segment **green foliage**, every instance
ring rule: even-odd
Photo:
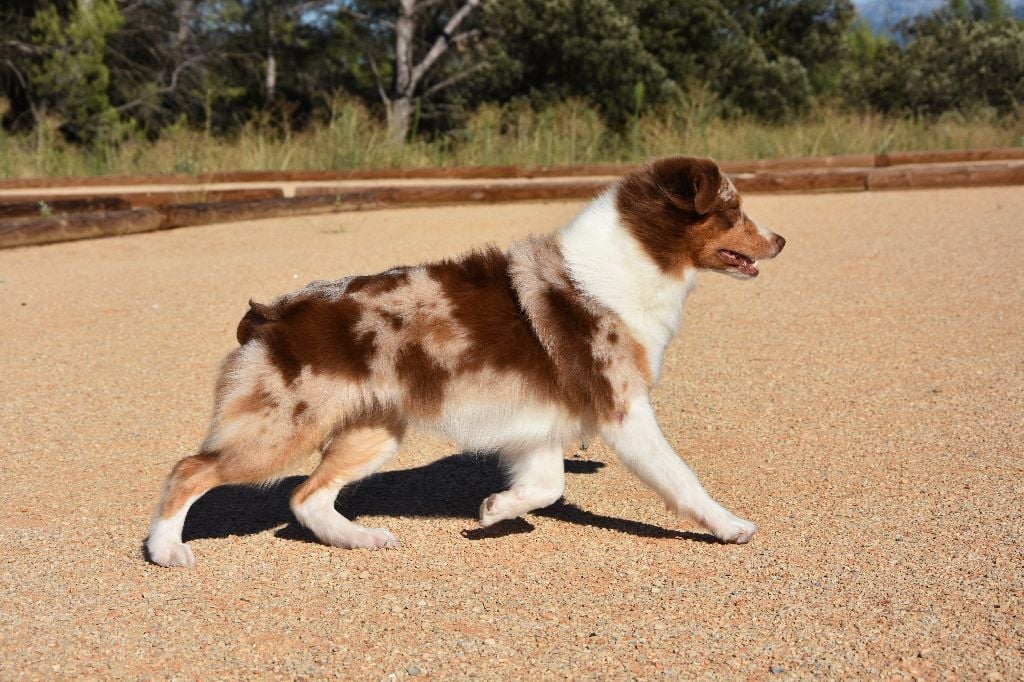
[[[794,71],[794,62],[806,71],[808,83],[814,93],[828,93],[838,86],[841,66],[845,57],[846,34],[855,17],[855,10],[851,0],[726,0],[725,4],[744,31],[763,52],[769,61],[781,60],[786,56],[792,60],[789,66],[779,66],[776,72]]]
[[[492,38],[496,53],[493,58],[500,66],[486,94],[499,101],[508,101],[510,93],[522,93],[536,106],[546,106],[564,98],[581,97],[598,104],[612,124],[620,127],[635,110],[635,90],[639,82],[651,98],[657,100],[674,89],[664,68],[646,48],[641,31],[629,13],[611,0],[507,0],[488,3],[485,8],[484,26]]]
[[[1000,114],[1015,114],[1024,102],[1024,23],[1017,21],[995,21],[964,19],[951,12],[926,18],[908,26],[910,41],[903,49],[894,44],[875,45],[872,59],[864,63],[864,68],[850,77],[850,99],[882,111],[907,112],[932,116],[951,111],[966,112],[991,109]]]
[[[654,116],[686,129],[653,137],[705,146],[716,127],[806,124],[816,111],[887,112],[917,122],[967,113],[996,121],[1020,116],[1024,84],[1024,30],[1000,0],[950,0],[938,13],[902,24],[896,39],[876,34],[857,15],[851,0],[485,0],[449,39],[448,51],[424,77],[412,106],[413,150],[361,152],[345,130],[373,137],[386,109],[381,95],[395,84],[397,2],[390,0],[7,0],[0,9],[6,33],[0,44],[0,98],[9,103],[1,122],[8,133],[31,131],[35,145],[51,145],[39,168],[59,168],[71,163],[74,145],[84,145],[92,169],[120,163],[125,150],[158,147],[164,135],[179,142],[194,134],[207,147],[217,138],[250,141],[261,164],[284,163],[273,152],[304,131],[314,131],[323,145],[341,145],[330,157],[307,157],[310,164],[348,167],[358,159],[371,164],[503,158],[507,145],[545,159],[660,153],[666,147],[650,142]],[[413,61],[421,59],[465,0],[417,0]],[[193,171],[212,163],[193,148],[175,148],[169,167]]]
[[[119,116],[109,99],[110,72],[105,62],[107,38],[122,25],[122,18],[115,0],[96,0],[76,5],[65,20],[53,5],[38,10],[31,23],[33,42],[44,56],[27,71],[38,96],[48,104],[51,111],[62,119],[66,132],[88,143],[106,137],[117,136]]]

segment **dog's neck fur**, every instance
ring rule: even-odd
[[[637,340],[645,347],[654,383],[659,379],[666,349],[680,326],[685,298],[695,286],[695,270],[689,268],[682,279],[669,276],[663,272],[622,224],[616,204],[617,189],[613,187],[600,196],[558,232],[558,238],[570,275],[584,293],[596,299],[620,316]]]

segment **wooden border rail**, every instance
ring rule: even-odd
[[[100,196],[86,192],[60,195],[46,194],[0,198],[0,248],[119,235],[231,221],[351,211],[394,206],[430,206],[471,203],[589,199],[614,181],[605,174],[610,168],[603,165],[601,176],[526,180],[512,182],[358,186],[348,185],[297,187],[295,197],[285,198],[280,188],[251,188],[224,190],[144,191]],[[1013,185],[1024,185],[1024,149],[1000,150],[1010,157],[1020,151],[1020,160],[990,161],[991,150],[955,153],[975,155],[979,160],[969,163],[949,164],[952,153],[926,153],[934,162],[905,165],[833,165],[839,161],[863,163],[868,157],[830,157],[808,160],[781,160],[767,169],[758,163],[723,164],[740,190],[749,193],[766,192],[849,191]],[[901,161],[900,157],[887,157],[887,161]]]

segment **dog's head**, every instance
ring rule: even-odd
[[[689,268],[716,270],[744,279],[756,277],[759,273],[757,261],[776,257],[785,245],[785,238],[761,226],[743,211],[741,197],[731,182],[711,159],[684,157],[669,157],[652,161],[623,179],[618,189],[617,207],[624,223],[662,270],[679,277]]]

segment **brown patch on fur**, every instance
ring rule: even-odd
[[[258,339],[266,348],[271,361],[288,384],[294,381],[306,365],[313,371],[353,379],[363,379],[370,375],[370,364],[375,352],[375,331],[358,332],[356,328],[363,314],[363,306],[353,298],[345,296],[332,300],[310,294],[286,298],[272,306],[269,315],[260,313],[261,321],[248,327],[248,339]]]
[[[413,342],[399,349],[395,362],[395,367],[398,379],[405,384],[406,392],[404,407],[407,412],[421,416],[435,415],[441,411],[447,384],[451,376],[450,372],[443,367],[418,343]]]
[[[534,329],[551,360],[552,374],[556,383],[556,397],[572,414],[582,416],[585,422],[603,418],[616,407],[615,401],[632,395],[632,390],[642,390],[645,380],[634,366],[629,348],[617,342],[630,336],[620,320],[615,314],[581,292],[569,276],[556,239],[552,237],[530,239],[513,247],[511,254],[514,281]]]
[[[244,345],[253,338],[256,330],[261,325],[269,321],[276,319],[274,309],[270,306],[249,300],[249,304],[250,308],[239,323],[236,332],[236,337],[240,345]]]
[[[292,413],[292,422],[298,422],[301,420],[308,410],[309,406],[306,401],[300,401],[295,404]]]
[[[649,388],[652,380],[652,375],[649,358],[645,347],[639,342],[631,338],[631,348],[634,364],[644,380],[646,386]]]
[[[613,390],[604,372],[608,364],[594,357],[592,340],[598,329],[598,316],[580,304],[580,293],[567,289],[551,287],[544,295],[547,304],[548,332],[554,335],[552,346],[556,355],[554,359],[563,400],[570,405],[576,414],[592,408],[595,414],[602,415],[614,408]]]
[[[386,272],[377,274],[358,276],[351,279],[346,285],[345,292],[351,294],[362,292],[369,297],[376,296],[387,293],[408,282],[409,277],[408,268],[395,268]]]
[[[166,482],[164,492],[157,515],[165,519],[174,515],[192,496],[199,495],[220,484],[221,480],[217,470],[219,452],[205,452],[183,458],[175,464]]]
[[[508,256],[492,247],[486,251],[473,253],[458,261],[445,261],[427,266],[428,275],[439,284],[450,306],[453,320],[465,332],[471,351],[458,360],[458,371],[463,372],[491,368],[500,371],[512,371],[526,378],[541,395],[553,396],[558,394],[552,364],[525,313],[510,279]],[[449,329],[435,328],[435,335],[442,337],[451,333]],[[447,322],[439,321],[437,325],[447,326]]]
[[[223,420],[230,420],[240,415],[250,413],[261,413],[268,414],[278,406],[278,401],[261,382],[257,382],[250,393],[241,398],[237,399],[225,406]]]
[[[334,436],[324,453],[322,461],[313,472],[293,493],[291,499],[292,507],[302,504],[311,494],[324,487],[355,480],[367,475],[367,466],[387,447],[400,440],[405,430],[405,423],[392,413],[372,415],[349,425]]]

